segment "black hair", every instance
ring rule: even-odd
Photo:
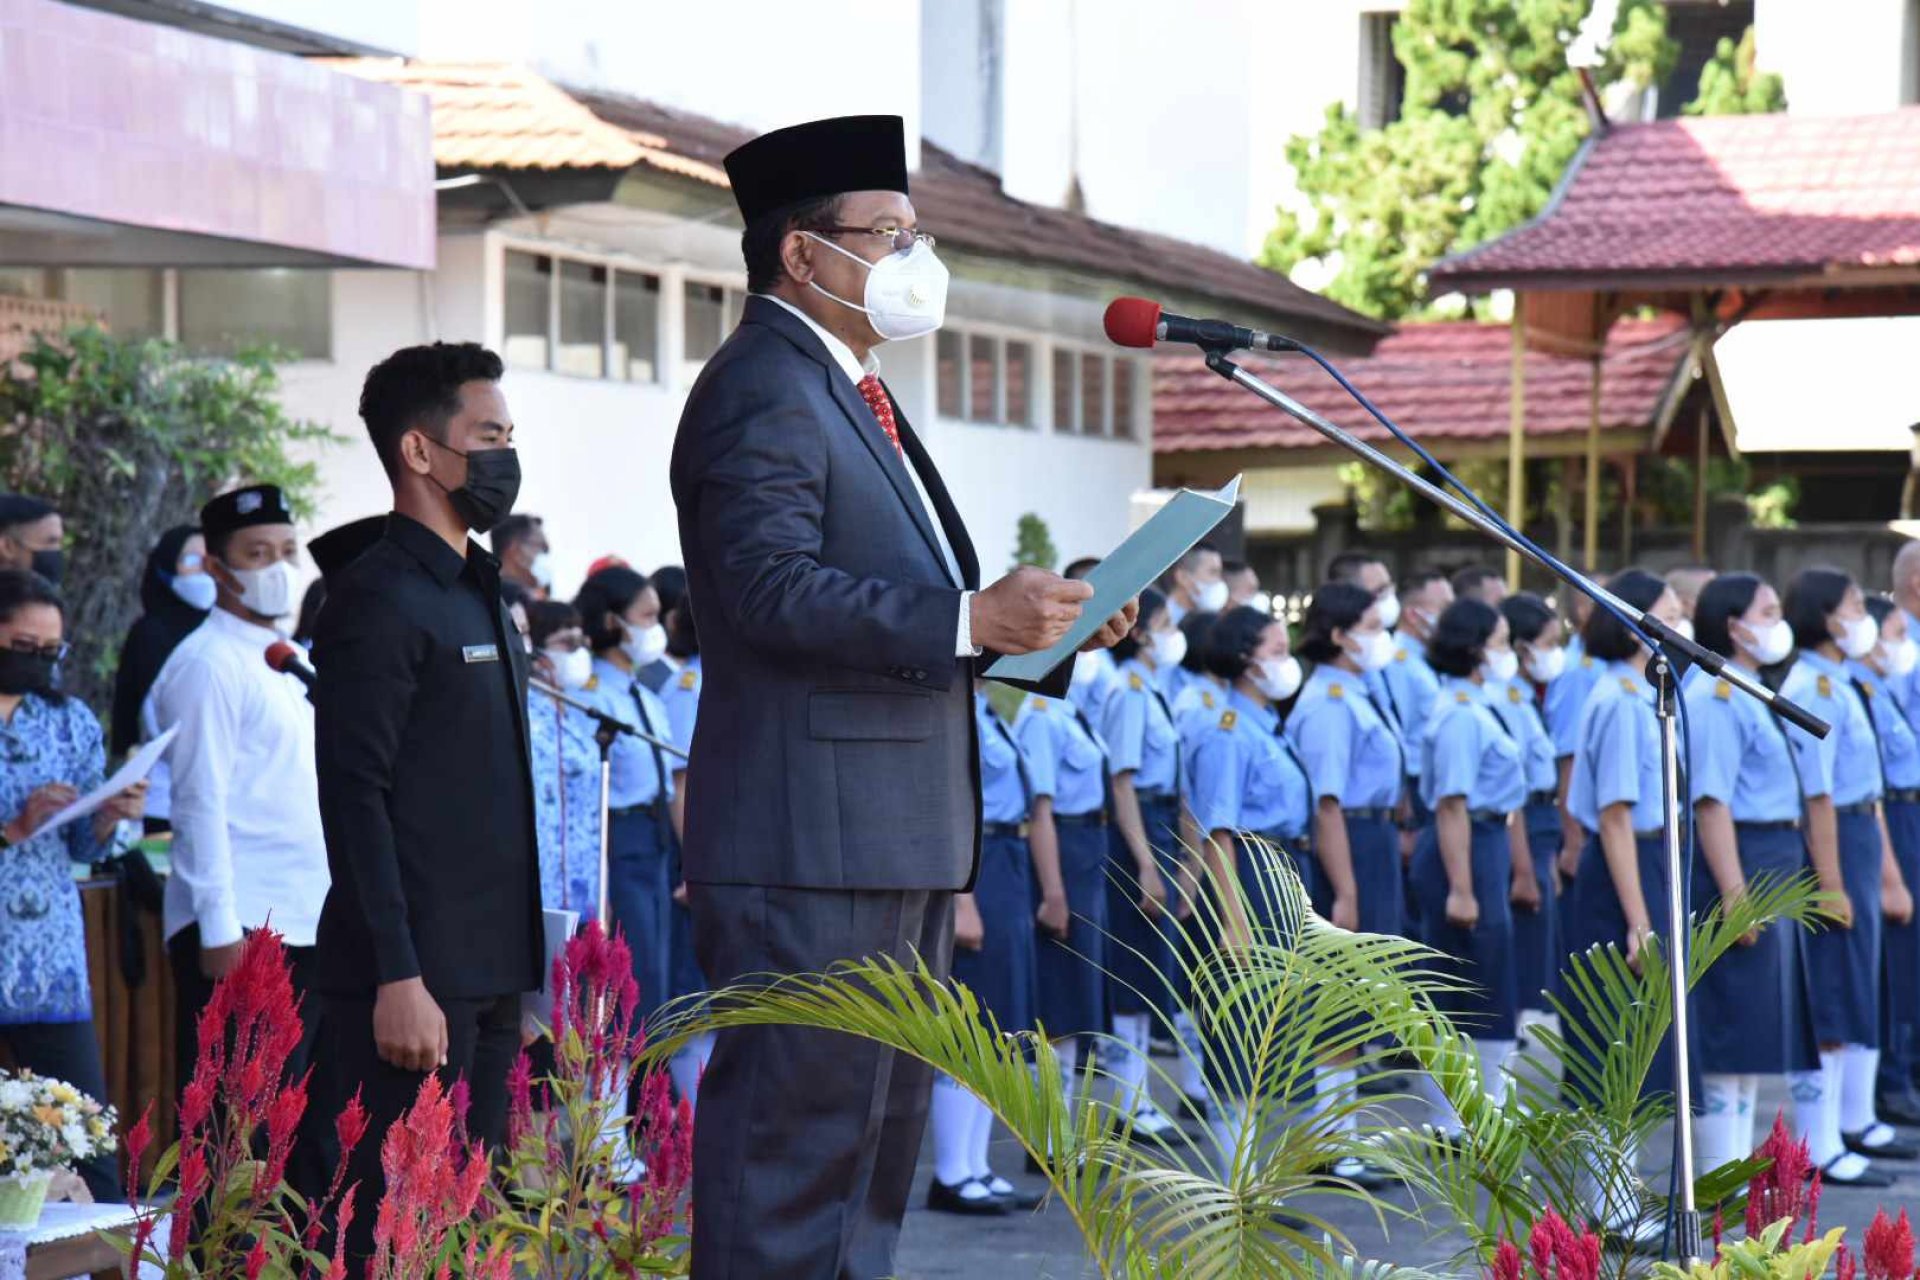
[[[1452,576],[1450,582],[1456,596],[1466,596],[1478,591],[1483,584],[1492,579],[1502,578],[1503,575],[1481,564],[1471,564],[1456,571]]]
[[[646,576],[631,568],[616,566],[603,569],[585,582],[573,603],[593,651],[604,652],[618,647],[624,635],[624,627],[618,620],[651,585]],[[614,620],[610,625],[609,614]]]
[[[1385,566],[1385,562],[1378,554],[1360,550],[1349,550],[1338,554],[1329,561],[1325,570],[1324,580],[1329,583],[1341,582],[1348,583],[1357,583],[1361,572],[1366,565],[1377,563]]]
[[[1424,569],[1411,572],[1399,584],[1399,594],[1402,599],[1412,598],[1436,582],[1448,581],[1447,575],[1436,570]]]
[[[1640,648],[1639,640],[1614,614],[1604,608],[1595,606],[1583,631],[1587,654],[1600,661],[1621,661],[1632,657]],[[1662,579],[1641,568],[1635,567],[1621,570],[1607,582],[1610,593],[1643,612],[1653,607],[1668,588]]]
[[[1096,567],[1100,564],[1100,559],[1096,557],[1081,557],[1069,563],[1063,571],[1062,576],[1072,580],[1082,579]]]
[[[1811,567],[1800,571],[1789,581],[1783,602],[1784,615],[1792,630],[1796,646],[1804,651],[1834,640],[1828,626],[1829,618],[1839,607],[1854,580],[1843,571],[1829,567]]]
[[[680,607],[687,593],[688,581],[686,570],[682,566],[669,564],[661,566],[651,575],[650,580],[658,596],[663,615]]]
[[[1223,577],[1251,571],[1253,567],[1246,561],[1235,559],[1225,559],[1222,566]]]
[[[1180,664],[1181,668],[1193,674],[1203,674],[1206,670],[1205,659],[1212,632],[1219,620],[1220,615],[1215,612],[1197,609],[1188,612],[1177,625],[1187,638],[1187,650]]]
[[[785,276],[781,250],[786,236],[794,230],[823,230],[837,222],[843,196],[836,194],[802,201],[773,210],[747,223],[741,235],[741,249],[747,273],[747,289],[749,293],[767,293]]]
[[[1242,605],[1230,609],[1221,615],[1210,633],[1205,661],[1206,671],[1231,681],[1237,680],[1245,674],[1251,663],[1251,656],[1269,627],[1283,625],[1270,615],[1250,606]]]
[[[507,551],[543,528],[543,520],[540,516],[524,513],[512,513],[491,530],[489,537],[491,550],[496,557],[503,557]]]
[[[527,608],[529,637],[536,649],[543,648],[547,640],[556,633],[567,628],[581,625],[581,617],[577,608],[571,603],[555,600],[533,601]]]
[[[359,403],[359,414],[365,424],[370,439],[390,479],[399,474],[398,450],[400,438],[409,430],[420,429],[443,441],[447,423],[460,410],[460,387],[471,381],[497,382],[504,372],[501,357],[478,343],[435,343],[401,348],[373,367],[366,377]]]
[[[64,602],[53,584],[39,575],[25,569],[0,569],[0,623],[11,622],[24,607],[42,605],[52,607],[65,618]]]
[[[1486,646],[1502,618],[1500,611],[1478,599],[1469,597],[1457,600],[1441,612],[1427,646],[1427,662],[1438,674],[1463,678],[1471,675],[1484,659]]]
[[[1877,626],[1883,626],[1886,620],[1898,606],[1891,596],[1881,593],[1866,596],[1865,605],[1868,613],[1874,620]]]
[[[1313,595],[1302,623],[1301,637],[1294,649],[1298,655],[1316,663],[1330,662],[1340,656],[1343,649],[1333,637],[1334,630],[1349,630],[1356,626],[1375,601],[1374,594],[1355,583],[1342,581],[1325,583]]]
[[[1694,616],[1695,640],[1703,647],[1723,656],[1733,656],[1735,648],[1730,631],[1730,623],[1744,615],[1751,607],[1760,587],[1765,584],[1762,578],[1752,573],[1737,572],[1719,575],[1705,584],[1696,602]]]
[[[23,494],[0,493],[0,535],[4,535],[19,527],[39,521],[57,513],[57,509],[43,500]]]
[[[1138,610],[1135,631],[1146,631],[1156,616],[1165,611],[1166,597],[1156,589],[1149,587],[1142,590],[1138,599]],[[1144,646],[1133,637],[1135,632],[1131,631],[1112,646],[1111,653],[1116,664],[1132,660]]]
[[[1535,593],[1522,591],[1507,596],[1498,607],[1509,624],[1511,639],[1514,643],[1534,643],[1556,616],[1554,611],[1544,598]]]
[[[325,577],[313,579],[304,592],[297,616],[293,638],[296,643],[311,644],[327,594]]]

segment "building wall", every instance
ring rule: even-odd
[[[1882,112],[1916,102],[1915,60],[1920,51],[1920,7],[1911,0],[1833,0],[1812,5],[1803,0],[1757,0],[1755,12],[1756,58],[1761,67],[1782,74],[1791,114],[1834,115]]]

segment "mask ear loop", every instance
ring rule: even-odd
[[[802,230],[801,234],[830,249],[860,264],[871,273],[875,265],[811,231]],[[808,287],[835,302],[865,315],[871,316],[871,311],[863,305],[852,302],[823,288],[816,281],[808,280]]]

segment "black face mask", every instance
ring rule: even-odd
[[[44,653],[0,647],[0,694],[15,696],[32,693],[44,693],[52,688],[56,660]]]
[[[462,486],[452,489],[440,486],[447,494],[455,512],[472,532],[488,533],[510,514],[517,498],[521,477],[517,451],[511,448],[496,448],[463,453],[437,441],[431,441],[438,447],[467,460],[467,479]]]
[[[61,583],[64,572],[64,554],[60,548],[37,550],[32,553],[31,571],[57,587]]]

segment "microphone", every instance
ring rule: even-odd
[[[274,671],[293,676],[305,686],[307,697],[312,700],[317,683],[317,674],[306,661],[300,648],[285,640],[279,640],[268,646],[264,653],[264,661]]]
[[[1116,345],[1133,348],[1150,348],[1159,342],[1189,343],[1214,351],[1249,349],[1269,351],[1291,351],[1300,349],[1295,341],[1284,336],[1234,325],[1226,321],[1193,318],[1166,312],[1157,303],[1139,297],[1119,297],[1109,304],[1104,317],[1105,335]]]

